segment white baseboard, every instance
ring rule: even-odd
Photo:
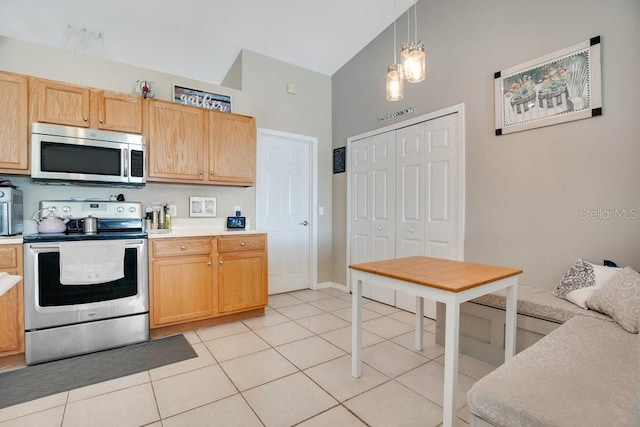
[[[347,291],[347,286],[334,282],[323,282],[317,284],[317,289],[322,289],[331,288],[336,289],[342,291],[346,293]]]

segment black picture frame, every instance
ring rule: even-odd
[[[344,173],[346,170],[346,147],[340,147],[333,150],[333,174]]]

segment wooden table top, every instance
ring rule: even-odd
[[[454,292],[459,292],[498,280],[517,275],[522,273],[521,269],[465,262],[421,256],[409,257],[355,264],[351,264],[349,268],[427,286]]]

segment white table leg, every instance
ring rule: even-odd
[[[455,419],[456,396],[457,390],[458,362],[459,330],[459,320],[460,304],[456,302],[448,302],[446,305],[446,315],[445,352],[444,381],[443,427],[452,427]]]
[[[352,279],[352,285],[355,281],[354,289],[352,289],[352,376],[358,379],[361,375],[361,329],[362,317],[361,313],[362,295],[362,280],[359,279],[354,281]]]
[[[517,281],[515,281],[513,285],[507,288],[506,305],[506,318],[505,341],[505,363],[515,355],[516,349],[516,336],[517,314]]]
[[[424,297],[416,297],[416,303],[415,326],[415,349],[419,351],[423,351],[424,321]]]

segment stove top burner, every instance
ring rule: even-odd
[[[75,232],[55,233],[41,233],[23,236],[23,243],[46,242],[80,241],[91,240],[116,240],[145,239],[148,237],[147,233],[141,230],[133,230],[129,231],[100,231],[96,234],[87,234]]]
[[[62,233],[39,233],[23,236],[24,243],[43,242],[52,242],[94,240],[135,239],[144,239],[148,237],[147,233],[142,230],[142,208],[140,203],[132,202],[58,200],[54,201],[40,201],[40,208],[55,207],[55,212],[69,219],[66,232]],[[87,216],[97,217],[98,223],[98,233],[83,233],[83,228],[80,221]]]

